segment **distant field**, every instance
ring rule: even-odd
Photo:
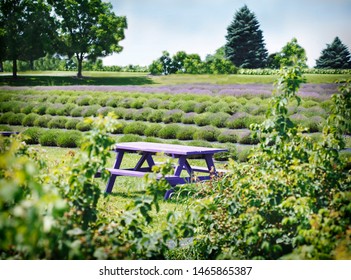
[[[263,84],[272,83],[278,78],[274,75],[244,75],[240,74],[234,75],[210,75],[206,74],[202,75],[180,74],[165,76],[153,76],[146,73],[114,72],[83,72],[84,78],[80,79],[76,78],[76,72],[54,71],[45,71],[41,72],[37,71],[35,72],[24,72],[18,73],[18,79],[13,80],[10,73],[4,73],[0,74],[0,86],[50,86],[73,85],[113,85],[117,86],[122,85],[155,85],[153,86],[168,85],[190,84],[199,83],[222,84],[249,84],[256,83]],[[332,83],[338,80],[351,79],[351,74],[306,74],[305,76],[308,83]]]

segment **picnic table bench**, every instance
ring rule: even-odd
[[[116,154],[116,159],[112,168],[105,168],[111,173],[106,188],[104,192],[111,193],[117,176],[121,176],[144,177],[146,173],[152,172],[152,167],[156,164],[154,160],[154,155],[162,153],[178,160],[174,167],[174,173],[165,177],[171,186],[169,190],[166,191],[164,198],[168,199],[173,192],[176,185],[190,183],[193,179],[194,172],[208,173],[204,176],[197,176],[195,180],[209,180],[213,175],[217,175],[217,171],[213,159],[213,155],[216,153],[228,151],[225,149],[189,146],[142,142],[129,142],[116,144],[113,150]],[[136,153],[140,154],[140,158],[134,168],[124,169],[120,169],[125,153]],[[188,160],[191,156],[196,156],[206,161],[206,167],[191,166]],[[183,170],[187,172],[188,176],[180,176]],[[157,179],[161,179],[161,175],[157,174]],[[142,167],[145,162],[147,163],[147,167]]]

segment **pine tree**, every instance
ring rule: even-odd
[[[318,60],[316,60],[316,68],[333,69],[351,69],[351,55],[346,45],[345,46],[337,36],[332,43],[327,45],[326,49],[322,50],[321,56],[320,56]]]
[[[225,56],[236,66],[242,68],[260,68],[265,67],[266,61],[268,54],[267,50],[266,50],[262,32],[260,29],[259,23],[254,13],[251,12],[246,5],[239,9],[236,13],[233,20],[227,29],[227,33],[226,38],[227,42],[225,46]]]

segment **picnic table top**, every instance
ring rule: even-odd
[[[116,151],[120,150],[133,151],[141,151],[155,153],[161,153],[177,155],[195,155],[212,154],[220,152],[224,152],[228,149],[218,148],[210,148],[204,147],[188,146],[172,144],[155,143],[145,142],[128,142],[124,143],[119,143],[114,146]]]

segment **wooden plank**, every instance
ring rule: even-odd
[[[140,177],[144,177],[147,172],[131,170],[127,169],[119,169],[107,168],[107,169],[111,174],[119,176],[123,176]]]
[[[176,155],[202,155],[209,154],[213,155],[215,153],[227,151],[227,149],[214,148],[200,147],[192,146],[188,146],[169,144],[158,143],[142,142],[128,142],[124,143],[120,143],[115,145],[115,150],[128,151],[140,151],[154,153],[162,153]]]

